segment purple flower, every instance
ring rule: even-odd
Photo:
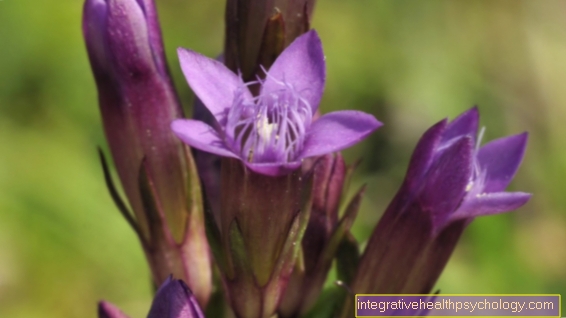
[[[284,175],[298,168],[304,158],[322,155],[341,150],[360,141],[381,125],[372,115],[357,111],[340,111],[327,114],[313,122],[313,116],[318,108],[325,82],[325,62],[320,39],[315,31],[310,31],[295,40],[290,46],[283,51],[266,74],[265,80],[247,83],[219,62],[186,49],[179,49],[182,70],[189,84],[197,96],[213,114],[220,128],[216,129],[200,121],[185,119],[172,121],[172,129],[184,142],[195,148],[222,156],[241,159],[248,168],[258,173],[273,176]],[[260,85],[259,94],[254,97],[248,88],[252,85]]]
[[[170,276],[161,286],[158,290],[155,296],[149,313],[147,318],[205,318],[201,310],[196,299],[186,284],[181,280],[172,279]],[[103,301],[99,303],[99,318],[127,318],[128,316],[124,314],[116,307],[110,303]]]
[[[531,194],[520,192],[508,192],[504,191],[517,171],[525,152],[528,134],[524,133],[491,141],[482,147],[479,147],[484,130],[477,139],[479,116],[478,110],[474,107],[461,115],[448,124],[445,120],[434,126],[423,136],[413,156],[410,168],[406,180],[414,185],[424,184],[421,196],[421,203],[424,209],[429,211],[433,219],[433,225],[436,232],[441,231],[446,225],[461,219],[467,220],[479,216],[501,213],[516,209],[527,202]]]
[[[363,254],[351,287],[355,293],[429,293],[440,275],[465,227],[477,216],[496,214],[517,209],[528,201],[531,195],[527,193],[504,191],[514,176],[524,155],[527,139],[526,133],[494,140],[479,148],[481,137],[476,139],[479,117],[477,108],[472,108],[449,123],[444,120],[431,127],[419,141],[411,159],[404,182],[375,229]]]

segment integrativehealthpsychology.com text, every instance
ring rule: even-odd
[[[532,316],[541,317],[560,317],[561,313],[561,295],[356,295],[356,302],[355,313],[356,317],[415,316],[437,317],[458,316],[467,316],[482,317],[486,316],[513,317],[519,316],[524,317]]]

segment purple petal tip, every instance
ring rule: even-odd
[[[329,113],[322,116],[311,125],[304,147],[302,154],[302,158],[312,157],[342,150],[359,142],[383,125],[373,115],[364,113],[359,111],[346,110]]]
[[[529,193],[517,192],[499,192],[497,193],[482,193],[471,198],[470,197],[466,198],[461,207],[451,216],[451,220],[498,214],[511,211],[517,209],[527,203],[533,195]]]
[[[486,176],[486,180],[484,192],[496,192],[503,191],[509,184],[516,173],[525,154],[528,138],[528,133],[524,133],[494,140],[481,147],[478,153],[478,161],[481,169],[485,170]]]
[[[478,130],[479,120],[479,111],[477,107],[473,107],[460,115],[453,120],[448,124],[444,133],[442,141],[444,142],[461,136],[466,135],[470,136],[475,142],[476,135]]]
[[[231,150],[227,149],[223,140],[219,137],[217,132],[210,126],[200,121],[188,119],[176,119],[171,124],[171,128],[177,137],[178,137],[184,142],[192,147],[221,156],[238,158]]]

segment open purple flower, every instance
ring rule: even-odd
[[[424,169],[414,176],[417,184],[419,179],[425,177],[421,203],[422,205],[436,208],[429,210],[432,214],[435,231],[440,231],[443,227],[452,222],[463,219],[470,219],[478,216],[495,214],[513,210],[521,206],[527,202],[531,194],[520,192],[508,192],[504,191],[511,181],[519,167],[525,152],[528,134],[524,133],[494,140],[481,147],[479,146],[483,133],[483,129],[477,138],[479,115],[478,110],[474,107],[461,115],[448,124],[444,121],[436,125],[427,132],[419,144],[429,144],[430,148],[422,152],[417,148],[411,163]]]
[[[504,192],[518,169],[524,155],[527,141],[527,133],[497,139],[479,147],[481,136],[477,137],[479,114],[477,108],[472,108],[450,122],[443,120],[431,127],[420,139],[412,156],[404,182],[374,230],[361,259],[351,288],[357,294],[370,293],[385,294],[404,293],[429,293],[440,275],[466,226],[476,217],[501,213],[517,209],[528,201],[532,194],[520,192]],[[343,313],[351,313],[349,306]]]
[[[290,46],[283,51],[266,74],[265,79],[247,83],[219,62],[189,50],[179,48],[178,52],[183,72],[189,84],[197,96],[211,112],[218,123],[218,130],[200,121],[188,119],[173,120],[172,128],[176,135],[192,147],[222,156],[237,158],[243,161],[248,168],[258,173],[273,176],[283,175],[298,168],[304,158],[326,154],[346,148],[360,141],[381,125],[373,116],[362,112],[349,110],[329,113],[313,122],[313,116],[317,110],[323,92],[325,80],[325,65],[321,42],[315,31],[309,31],[295,40]],[[255,97],[248,87],[259,84],[259,94]]]

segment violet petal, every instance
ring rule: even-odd
[[[450,216],[450,221],[466,218],[471,218],[479,216],[497,214],[517,209],[526,203],[532,195],[528,193],[518,192],[498,192],[496,193],[483,193],[472,198],[466,198],[463,203],[454,214]]]
[[[420,197],[420,209],[426,213],[430,213],[436,230],[439,230],[445,224],[448,217],[458,206],[464,197],[466,186],[469,182],[472,171],[472,141],[470,137],[462,137],[443,152],[427,173],[424,181],[423,192]]]
[[[481,169],[486,171],[486,177],[485,186],[482,192],[499,192],[504,190],[511,181],[517,171],[520,164],[525,153],[528,135],[527,133],[524,133],[516,135],[498,139],[490,142],[481,147],[477,156]]]
[[[447,120],[445,118],[427,130],[419,140],[411,157],[408,169],[406,175],[405,181],[411,189],[416,188],[420,183],[422,178],[429,167],[434,157],[435,152],[447,124]]]
[[[171,128],[176,135],[184,142],[192,147],[211,153],[222,156],[237,158],[239,157],[226,147],[224,141],[219,137],[217,132],[210,126],[204,122],[190,119],[180,119],[172,121]]]
[[[323,115],[319,119],[312,123],[305,142],[301,156],[303,158],[321,155],[342,150],[359,142],[382,125],[374,116],[363,112],[351,110],[333,112]]]
[[[244,84],[240,78],[221,63],[191,50],[179,48],[178,54],[182,70],[188,83],[193,91],[214,116],[219,123],[224,121],[226,110],[231,107],[234,99],[234,94],[237,89],[242,88]],[[244,89],[245,98],[253,99],[251,93],[247,89]]]
[[[466,135],[470,136],[475,143],[476,135],[478,130],[479,116],[479,112],[477,108],[478,107],[474,107],[463,113],[457,117],[447,125],[446,129],[443,136],[442,142],[448,141],[454,138]]]
[[[291,84],[296,91],[308,102],[312,109],[313,115],[317,109],[321,99],[325,83],[325,64],[321,41],[316,31],[312,30],[297,38],[284,50],[271,67],[262,89],[262,94],[268,94],[272,91],[280,90],[281,86],[274,81],[282,81]]]

